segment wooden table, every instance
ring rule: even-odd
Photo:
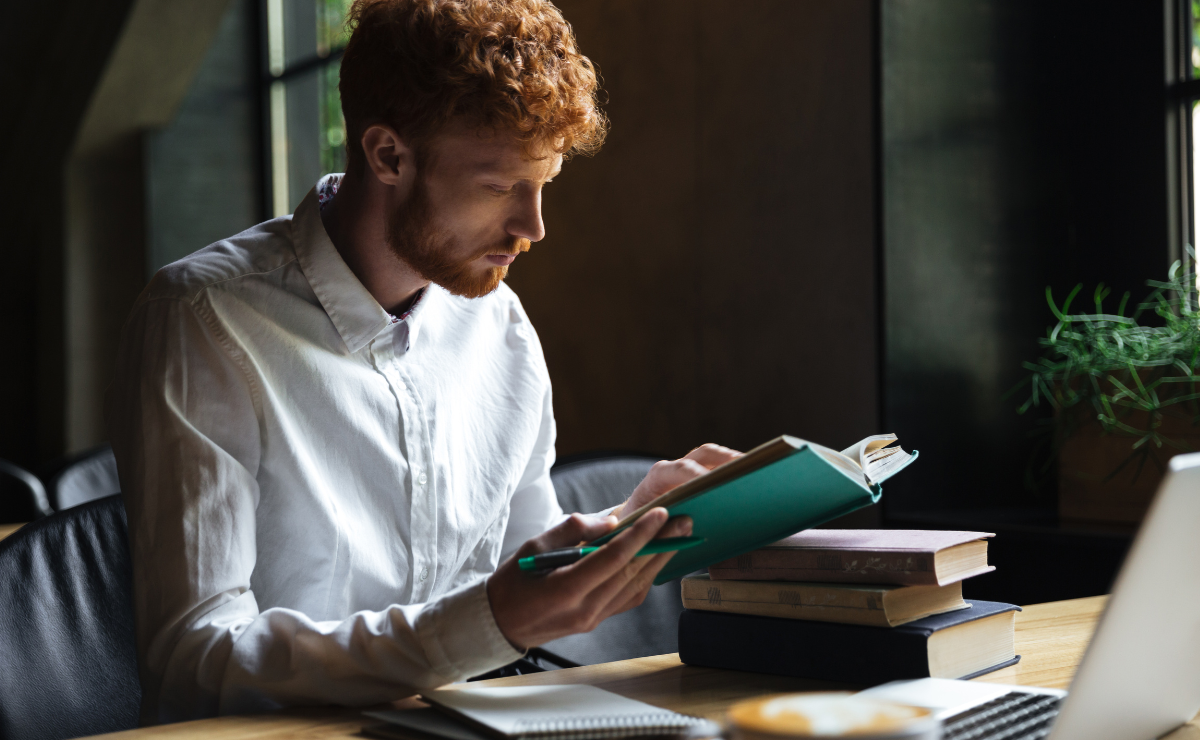
[[[22,523],[17,524],[0,524],[0,540],[3,540],[25,525]]]
[[[685,666],[672,654],[494,680],[477,684],[493,686],[586,683],[675,711],[718,719],[732,702],[750,696],[771,692],[852,688],[834,683]],[[1058,688],[1067,688],[1093,632],[1107,597],[1102,596],[1026,607],[1016,620],[1016,649],[1023,656],[1020,663],[975,680]],[[131,740],[143,738],[189,739],[194,738],[271,740],[296,737],[317,740],[332,738],[361,738],[360,727],[370,722],[355,710],[335,708],[309,708],[262,715],[217,718],[117,733],[103,737]],[[1200,725],[1195,721],[1166,737],[1170,740],[1200,740]],[[397,708],[420,706],[414,699],[395,702]]]

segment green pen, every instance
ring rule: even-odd
[[[518,566],[523,571],[544,572],[575,563],[586,555],[599,549],[596,545],[555,550],[519,559]],[[676,537],[652,540],[637,553],[636,557],[675,551],[689,548],[704,543],[707,539],[696,537]]]

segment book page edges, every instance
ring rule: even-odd
[[[908,456],[907,460],[900,463],[890,469],[883,475],[879,478],[872,482],[877,486],[888,480],[907,467],[918,458],[919,454],[918,450],[913,450]]]
[[[939,579],[936,585],[943,586],[958,582],[961,582],[969,578],[995,571],[996,567],[992,565],[988,565],[967,572],[955,574],[945,579]]]
[[[953,678],[1010,660],[1015,656],[1015,620],[1016,610],[1007,610],[964,622],[934,632],[928,636],[927,651],[930,675],[934,677]],[[1001,624],[1003,629],[993,634]]]

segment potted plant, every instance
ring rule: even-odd
[[[1017,409],[1020,414],[1047,402],[1053,409],[1053,452],[1058,464],[1059,510],[1061,518],[1132,524],[1141,520],[1173,454],[1200,450],[1200,309],[1197,305],[1196,274],[1174,263],[1166,281],[1146,281],[1155,290],[1127,316],[1128,291],[1113,314],[1104,312],[1103,303],[1111,291],[1100,284],[1093,293],[1094,313],[1072,315],[1069,308],[1083,287],[1078,284],[1058,308],[1048,287],[1045,295],[1057,322],[1039,342],[1044,352],[1036,361],[1022,363],[1031,374],[1021,384],[1029,387],[1029,398]],[[1158,319],[1144,326],[1141,319],[1148,312]]]

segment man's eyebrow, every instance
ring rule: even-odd
[[[530,179],[523,177],[519,177],[513,168],[497,160],[490,160],[477,163],[473,168],[476,174],[485,175],[497,175],[519,179]],[[561,161],[552,173],[548,174],[547,181],[559,175],[563,168]]]

